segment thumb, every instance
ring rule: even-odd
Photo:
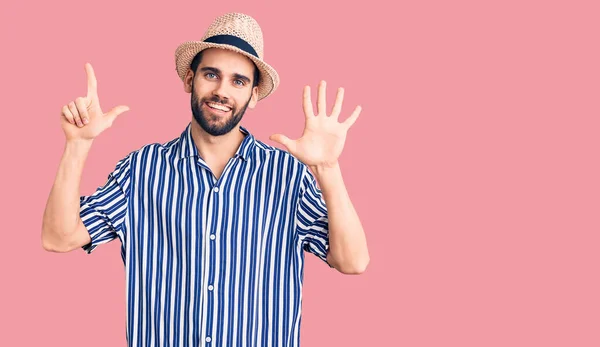
[[[121,105],[122,106],[117,106],[112,109],[104,115],[109,123],[110,124],[112,124],[117,117],[118,116],[124,112],[129,111],[129,107]]]
[[[288,150],[292,151],[293,149],[293,141],[284,135],[280,134],[274,134],[269,137],[271,140],[279,143],[283,145],[288,148]]]

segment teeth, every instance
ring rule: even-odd
[[[210,107],[221,110],[227,112],[231,109],[225,106],[213,103],[207,103]]]

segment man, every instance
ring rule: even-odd
[[[176,49],[176,67],[186,92],[191,94],[192,120],[178,138],[163,144],[149,144],[120,160],[104,185],[92,195],[79,197],[79,184],[84,163],[94,138],[111,125],[117,116],[129,108],[121,105],[104,114],[98,102],[96,77],[91,65],[87,64],[88,94],[63,107],[61,118],[66,138],[66,147],[44,214],[42,237],[43,246],[47,251],[66,252],[82,247],[89,254],[98,246],[118,237],[122,243],[121,254],[125,264],[127,297],[127,340],[129,346],[299,346],[304,250],[313,253],[342,273],[357,274],[364,271],[369,261],[365,235],[344,185],[338,163],[348,129],[359,116],[359,107],[343,122],[338,121],[343,99],[343,89],[339,90],[331,115],[326,115],[325,82],[319,84],[317,114],[313,113],[309,87],[304,88],[305,131],[301,139],[293,140],[279,134],[270,137],[286,147],[288,152],[270,146],[258,140],[239,123],[247,107],[253,108],[278,87],[279,79],[274,69],[263,61],[262,31],[255,20],[245,14],[231,13],[215,19],[200,42],[185,42]]]

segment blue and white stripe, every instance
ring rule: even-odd
[[[122,244],[121,251],[126,270],[127,336],[128,346],[299,346],[300,332],[304,251],[311,252],[325,261],[328,248],[328,222],[325,202],[313,176],[305,165],[285,151],[263,144],[241,126],[240,130],[246,135],[235,156],[229,160],[220,178],[216,179],[200,156],[192,139],[190,123],[178,138],[163,144],[148,144],[119,161],[104,187],[99,187],[93,195],[81,197],[81,217],[93,241],[82,248],[89,254],[99,245],[119,237]]]

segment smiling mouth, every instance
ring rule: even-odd
[[[220,104],[211,102],[205,102],[205,105],[216,113],[219,114],[223,114],[227,113],[232,110],[231,109],[230,107]]]

